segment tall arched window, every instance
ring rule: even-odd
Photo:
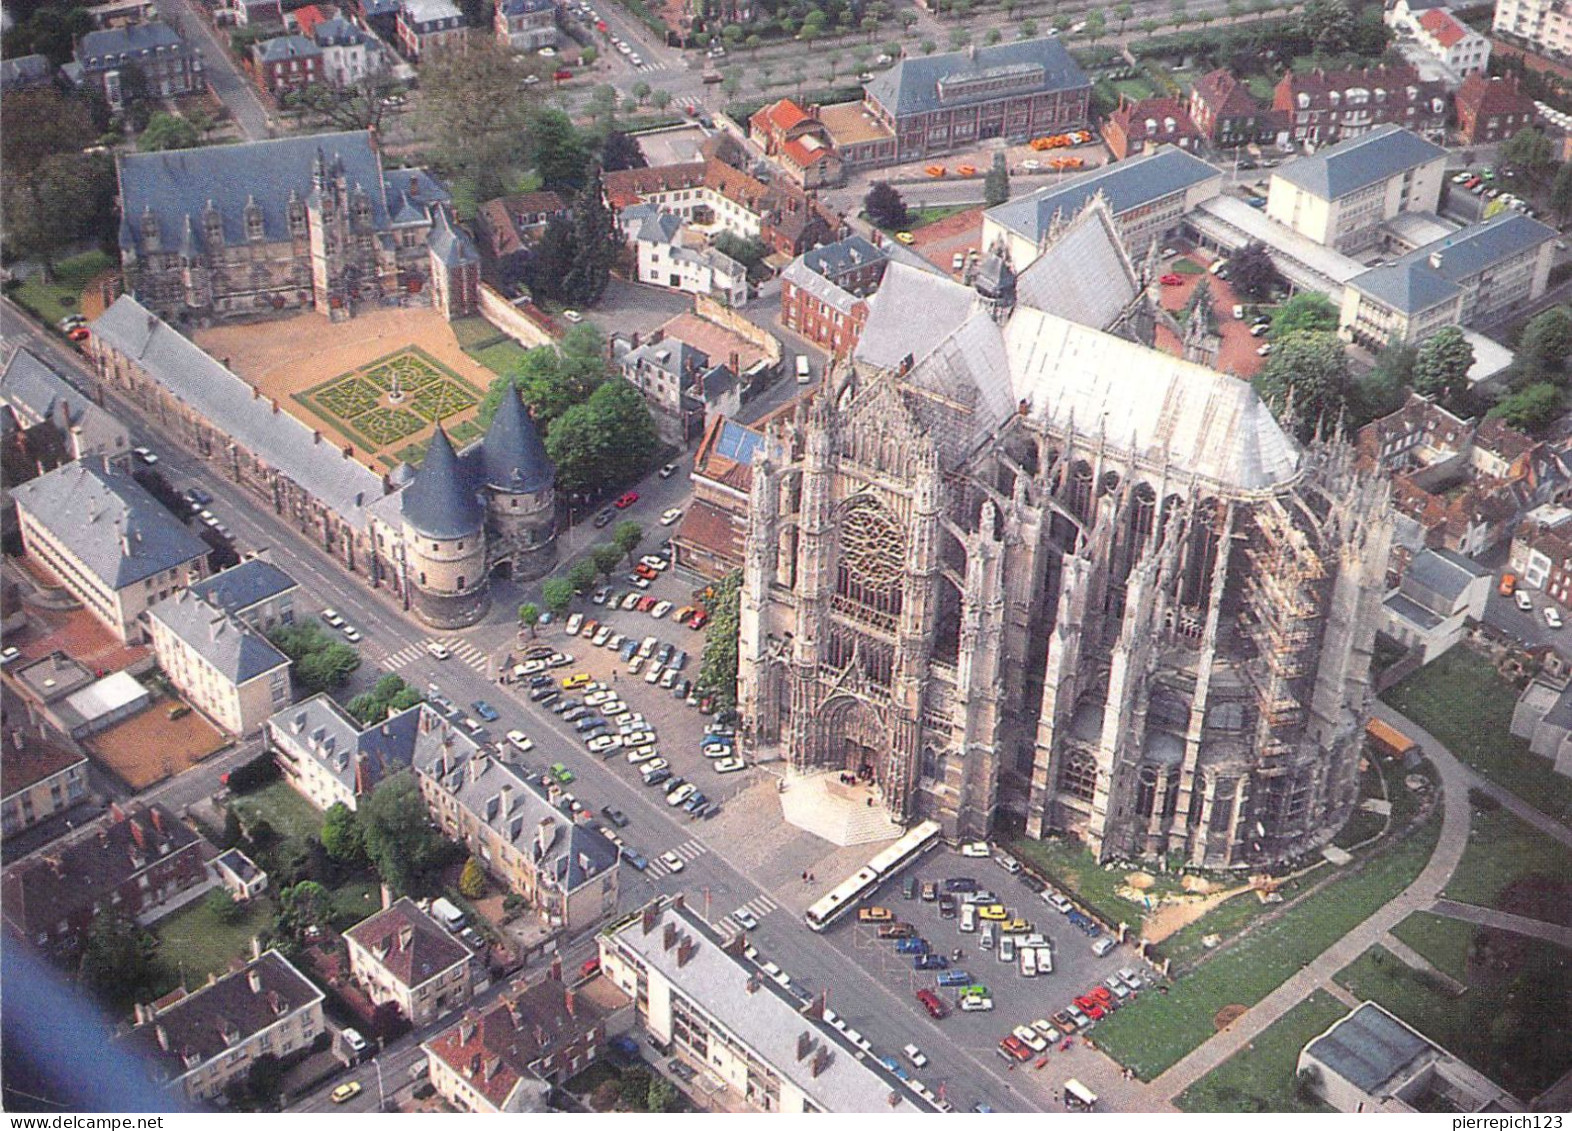
[[[1069,753],[1064,762],[1060,775],[1060,790],[1084,801],[1091,801],[1095,794],[1097,779],[1097,769],[1096,762],[1092,755],[1085,751],[1077,750]]]
[[[1152,766],[1143,766],[1139,773],[1136,806],[1138,814],[1143,817],[1150,817],[1154,811],[1158,777],[1158,769]]]

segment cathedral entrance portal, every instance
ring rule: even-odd
[[[886,793],[883,783],[889,771],[890,754],[888,728],[869,704],[847,695],[830,701],[823,711],[820,749],[824,752],[823,764],[827,764],[838,772],[838,784],[858,795],[861,801],[870,806],[884,806]]]

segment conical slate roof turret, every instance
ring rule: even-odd
[[[437,539],[456,538],[479,532],[484,525],[484,511],[469,485],[448,436],[439,424],[432,438],[423,461],[413,481],[402,493],[403,518],[419,533]]]
[[[546,451],[537,429],[517,390],[511,387],[506,392],[483,441],[483,463],[487,485],[503,491],[536,493],[547,489],[554,483],[555,469]]]

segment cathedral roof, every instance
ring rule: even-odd
[[[1141,290],[1138,274],[1117,233],[1110,209],[1101,197],[1095,197],[1048,244],[1040,256],[1019,273],[1016,290],[1018,303],[1057,314],[1081,324],[1107,329],[1115,323]]]
[[[484,438],[482,457],[486,483],[497,489],[514,492],[538,492],[549,488],[555,481],[555,468],[546,451],[536,426],[517,391],[509,387]]]
[[[404,520],[417,532],[435,538],[455,538],[478,532],[484,524],[484,512],[444,429],[439,424],[433,435],[415,479],[402,493],[402,509]]]
[[[868,300],[869,317],[860,336],[854,358],[880,368],[896,368],[907,355],[920,359],[971,315],[978,298],[973,289],[947,277],[891,261],[879,290]]]

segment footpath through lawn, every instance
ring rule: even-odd
[[[1299,1093],[1296,1062],[1303,1046],[1348,1012],[1347,1007],[1325,991],[1317,990],[1269,1027],[1246,1047],[1176,1097],[1176,1106],[1187,1112],[1258,1112],[1319,1113],[1333,1110],[1319,1099]]]

